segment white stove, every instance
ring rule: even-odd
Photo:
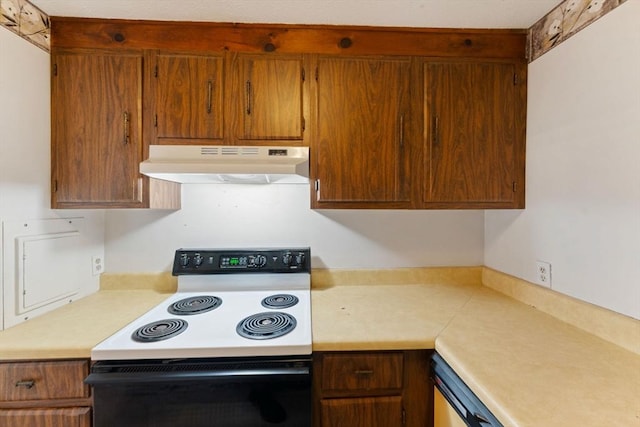
[[[93,348],[91,354],[92,360],[128,360],[307,355],[311,355],[310,252],[308,248],[290,249],[253,249],[245,250],[181,249],[176,251],[173,272],[178,278],[178,290],[172,296]]]

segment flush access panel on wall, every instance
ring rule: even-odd
[[[3,223],[3,305],[3,328],[7,328],[65,304],[77,298],[88,273],[82,269],[83,263],[78,262],[82,257],[83,246],[81,240],[82,218],[58,219]]]

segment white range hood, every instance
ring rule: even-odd
[[[298,184],[309,182],[309,147],[225,146],[160,145],[151,145],[149,149],[149,158],[140,164],[140,173],[153,178],[182,183],[242,183],[253,184],[286,183]]]

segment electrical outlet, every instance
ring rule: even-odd
[[[552,282],[552,278],[551,263],[542,261],[536,261],[536,273],[537,283],[543,286],[551,288]]]
[[[103,273],[104,267],[103,262],[103,258],[100,256],[92,256],[91,260],[92,264],[92,274],[95,276],[100,274]]]

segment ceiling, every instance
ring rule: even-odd
[[[316,24],[459,28],[528,28],[559,4],[560,0],[29,0],[50,16],[64,16],[109,18],[255,23]]]

